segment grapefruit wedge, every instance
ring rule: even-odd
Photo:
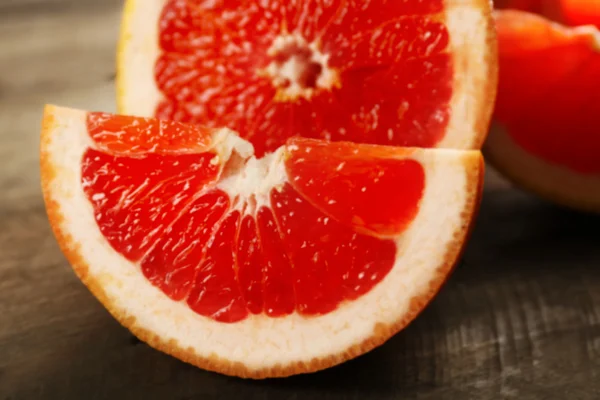
[[[504,10],[496,13],[499,40],[500,78],[494,125],[485,149],[489,161],[515,182],[554,202],[582,210],[600,211],[600,136],[598,126],[600,110],[600,32],[593,26],[568,27],[527,12]]]
[[[236,131],[253,144],[258,156],[284,145],[288,137],[297,136],[383,145],[479,149],[484,141],[493,109],[497,79],[496,43],[489,0],[434,0],[412,1],[382,0],[296,0],[286,1],[128,0],[125,7],[118,59],[118,101],[120,113],[193,123],[215,128],[226,126]]]
[[[79,277],[117,320],[149,345],[204,369],[241,377],[266,378],[310,372],[333,366],[377,347],[409,323],[435,295],[457,261],[479,201],[484,166],[479,151],[437,150],[392,147],[292,138],[271,154],[257,159],[251,144],[227,129],[216,129],[159,120],[94,113],[48,106],[44,114],[41,144],[42,184],[49,218],[60,246]]]

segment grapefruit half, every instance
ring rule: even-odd
[[[127,0],[125,8],[118,57],[118,106],[120,113],[194,123],[215,128],[226,126],[236,131],[253,144],[257,155],[274,151],[293,136],[398,146],[480,149],[486,135],[494,103],[497,78],[496,42],[489,0],[435,0],[413,1],[379,0],[296,0],[286,1]]]
[[[598,118],[600,110],[600,33],[594,25],[568,27],[531,13],[511,10],[496,11],[499,45],[500,77],[497,102],[493,126],[485,150],[488,160],[514,182],[552,201],[575,208],[600,212],[600,136],[598,128]]]
[[[251,144],[227,129],[214,129],[168,121],[94,113],[48,106],[44,115],[41,142],[42,184],[49,218],[59,244],[81,280],[118,321],[151,346],[204,369],[250,378],[278,377],[324,369],[376,348],[408,324],[435,295],[457,261],[479,202],[484,167],[479,151],[403,148],[292,138],[271,154],[258,159]]]

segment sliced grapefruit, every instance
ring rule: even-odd
[[[579,209],[600,211],[600,136],[598,130],[598,119],[600,111],[600,33],[594,26],[567,27],[530,13],[506,10],[496,12],[499,39],[500,79],[494,125],[485,149],[491,162],[515,182],[553,201]]]
[[[257,155],[273,151],[283,145],[289,137],[296,136],[387,145],[479,149],[484,141],[493,107],[497,77],[495,36],[489,0],[429,0],[417,1],[373,0],[282,1],[128,0],[125,9],[118,61],[118,103],[120,113],[194,123],[215,128],[225,126],[237,131],[253,144]]]
[[[257,378],[284,376],[327,368],[357,356],[383,343],[415,318],[438,291],[457,260],[479,201],[483,171],[482,157],[478,151],[412,149],[293,138],[270,155],[256,159],[251,144],[227,129],[214,129],[150,119],[87,112],[47,106],[43,122],[41,153],[42,183],[49,217],[60,246],[80,278],[117,320],[150,345],[196,366],[230,375]]]

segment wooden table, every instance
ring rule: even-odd
[[[381,348],[345,365],[317,374],[276,381],[253,382],[224,377],[193,368],[142,344],[111,318],[72,274],[49,229],[39,188],[38,137],[42,105],[47,102],[105,111],[114,111],[114,54],[121,0],[0,0],[0,399],[203,399],[230,396],[235,399],[364,399],[600,399],[600,218],[559,209],[509,187],[490,173],[477,226],[462,263],[436,300],[416,321]]]

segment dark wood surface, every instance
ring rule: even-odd
[[[198,399],[220,398],[249,399],[550,399],[600,399],[600,218],[560,209],[513,189],[490,172],[478,224],[461,264],[438,297],[416,321],[382,347],[358,359],[325,372],[283,380],[253,382],[224,377],[193,368],[147,347],[119,326],[76,279],[58,248],[48,226],[39,188],[38,155],[40,116],[44,102],[109,111],[114,111],[114,47],[118,29],[121,0],[0,0],[0,400],[35,399]]]

